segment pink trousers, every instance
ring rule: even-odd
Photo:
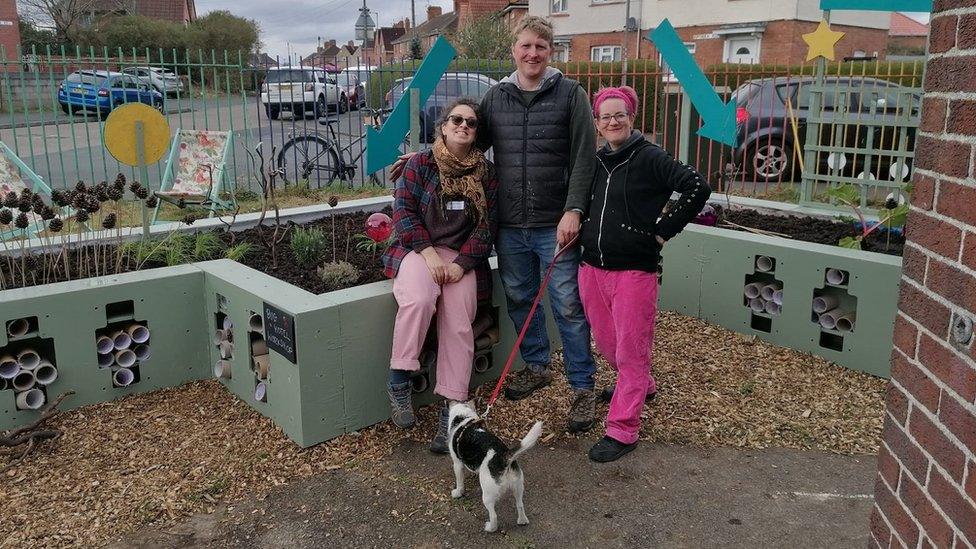
[[[420,368],[419,358],[433,315],[437,312],[437,334],[438,348],[434,392],[449,399],[460,401],[467,400],[474,353],[472,325],[477,309],[477,285],[476,274],[473,270],[466,272],[460,281],[442,286],[435,283],[422,256],[416,252],[411,252],[403,258],[393,282],[393,294],[399,306],[394,325],[391,364],[392,369],[416,371]],[[438,246],[435,250],[445,263],[451,263],[459,252]]]
[[[579,289],[586,317],[598,349],[618,374],[617,383],[609,409],[606,435],[625,444],[634,443],[639,437],[640,417],[646,395],[656,391],[656,383],[651,373],[654,328],[657,300],[657,279],[655,274],[642,271],[609,271],[582,264],[579,271]]]

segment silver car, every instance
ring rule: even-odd
[[[130,67],[122,70],[123,73],[135,76],[144,82],[150,85],[158,92],[165,95],[174,95],[184,92],[184,84],[177,74],[168,69],[156,67]]]

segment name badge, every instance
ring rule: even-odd
[[[465,208],[465,201],[447,201],[447,210],[454,211],[463,211]]]

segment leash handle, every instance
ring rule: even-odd
[[[528,327],[550,280],[552,272],[560,256],[578,240],[578,234],[564,246],[556,249],[554,256],[546,272],[541,285],[513,347],[508,357],[502,372],[487,404],[485,413],[481,417],[486,417],[499,395],[504,383],[513,363],[514,359],[527,332]]]

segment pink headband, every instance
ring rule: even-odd
[[[634,89],[626,85],[619,87],[610,87],[600,89],[595,95],[593,102],[593,111],[594,117],[599,117],[599,110],[600,106],[605,100],[613,98],[623,100],[627,109],[628,114],[635,114],[637,109],[637,95]]]

